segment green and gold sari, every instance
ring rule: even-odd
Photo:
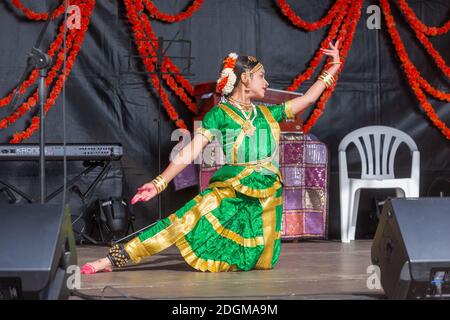
[[[280,252],[280,232],[282,217],[282,180],[277,161],[280,132],[279,122],[287,118],[294,118],[289,103],[270,106],[257,106],[253,124],[256,129],[252,135],[247,135],[249,123],[241,111],[230,103],[223,103],[212,108],[205,116],[197,133],[204,135],[210,142],[216,138],[221,144],[227,162],[213,175],[207,188],[175,212],[159,222],[126,244],[123,248],[128,258],[137,263],[143,258],[153,255],[175,244],[188,264],[197,270],[216,272],[258,269],[270,269],[277,263]],[[253,110],[250,119],[254,116]]]

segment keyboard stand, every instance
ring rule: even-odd
[[[111,160],[107,160],[103,161],[84,161],[83,166],[88,167],[80,173],[69,181],[66,186],[68,190],[70,189],[77,193],[80,197],[83,202],[84,203],[87,196],[91,193],[101,180],[110,170],[112,166]],[[18,199],[14,196],[13,192],[19,195],[23,198],[29,203],[34,203],[38,201],[34,199],[31,196],[20,190],[16,187],[10,184],[0,180],[0,185],[3,185],[4,187],[0,189],[0,192],[6,192],[9,198],[10,198],[9,203],[16,203]],[[104,167],[87,189],[84,193],[80,190],[78,186],[74,186],[82,177],[86,175],[98,167]],[[46,197],[46,202],[54,198],[64,190],[64,185],[63,185]]]
[[[69,181],[66,187],[67,189],[71,189],[77,193],[84,202],[86,197],[91,193],[101,180],[110,170],[112,165],[111,162],[113,161],[84,161],[83,165],[87,168]],[[78,187],[73,185],[80,180],[80,178],[86,175],[97,167],[104,167],[92,183],[89,186],[87,190],[83,193]],[[52,199],[64,190],[64,185],[63,185],[52,193],[46,197],[46,202]]]
[[[4,187],[0,189],[0,192],[4,192],[7,193],[8,197],[10,198],[9,203],[12,204],[17,202],[17,199],[11,191],[12,191],[18,194],[23,198],[29,203],[31,203],[36,202],[30,196],[25,193],[14,186],[5,182],[4,181],[0,180],[0,185],[3,185]]]

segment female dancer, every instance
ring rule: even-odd
[[[81,272],[87,274],[112,271],[113,267],[120,268],[131,262],[138,263],[141,259],[155,254],[175,244],[186,262],[197,270],[215,272],[260,269],[270,269],[277,263],[280,252],[280,232],[282,217],[282,179],[276,159],[280,132],[278,123],[284,119],[289,118],[313,104],[334,81],[333,76],[340,67],[339,40],[334,45],[330,43],[329,49],[322,49],[325,55],[333,57],[330,66],[308,90],[304,95],[274,106],[255,106],[251,100],[263,98],[269,85],[265,78],[264,66],[253,56],[242,56],[232,53],[224,60],[220,78],[217,82],[217,90],[223,94],[222,102],[206,114],[192,141],[176,156],[165,170],[153,180],[139,188],[131,202],[148,201],[164,190],[169,182],[200,154],[204,147],[215,138],[221,143],[227,162],[213,175],[207,188],[179,209],[127,243],[114,245],[106,257],[83,265]]]

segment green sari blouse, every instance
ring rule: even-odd
[[[253,124],[257,131],[251,136],[245,135],[246,119],[243,112],[230,103],[226,102],[215,106],[207,112],[202,121],[202,127],[197,129],[197,133],[204,135],[210,142],[214,139],[219,139],[225,158],[225,163],[212,177],[210,181],[210,187],[221,187],[232,186],[235,190],[252,197],[266,197],[274,194],[281,185],[283,180],[279,170],[278,149],[280,134],[279,122],[294,118],[290,103],[286,101],[279,105],[272,105],[268,106],[256,105],[256,117],[252,109],[249,119],[254,118]]]

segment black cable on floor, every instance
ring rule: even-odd
[[[71,296],[74,296],[79,297],[85,300],[101,300],[110,299],[114,299],[141,300],[150,300],[142,297],[131,296],[124,293],[120,290],[111,286],[105,286],[102,290],[102,295],[92,295],[84,293],[74,288],[71,292]],[[108,290],[108,288],[120,294],[119,296],[105,296],[104,293],[107,288]]]

